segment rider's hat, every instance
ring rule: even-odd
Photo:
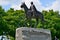
[[[33,2],[30,3],[33,4]]]

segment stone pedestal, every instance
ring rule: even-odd
[[[50,30],[44,29],[39,29],[33,28],[21,27],[22,28],[17,28],[16,31],[16,40],[51,40],[51,35]]]

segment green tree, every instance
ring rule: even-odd
[[[6,11],[0,6],[0,35],[2,35],[3,32],[8,32],[8,35],[11,36],[12,40],[14,39],[15,36],[15,32],[17,27],[18,28],[18,27],[25,27],[26,24],[26,27],[29,27],[30,24],[29,24],[29,21],[28,20],[26,20],[26,15],[24,14],[25,12],[23,10],[14,10],[13,8],[10,8],[8,11]],[[52,40],[54,40],[54,36],[57,36],[60,39],[60,16],[58,11],[49,10],[49,11],[44,10],[42,12],[44,16],[44,18],[46,22],[45,21],[44,28],[51,30],[51,34],[52,34],[51,36],[52,36]],[[42,25],[40,19],[39,22],[37,26],[37,28],[41,28]],[[36,20],[34,19],[31,20],[32,23],[32,26],[34,26],[36,22]],[[25,24],[25,22],[27,23]],[[27,22],[26,22],[27,21]]]

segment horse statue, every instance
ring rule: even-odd
[[[31,10],[29,9],[28,8],[25,3],[22,3],[21,8],[24,8],[25,11],[25,15],[26,15],[26,20],[31,20],[32,18],[35,18],[37,23],[36,23],[36,25],[38,24],[38,19],[41,19],[41,22],[43,25],[44,26],[44,22],[45,20],[44,20],[43,14],[40,12],[39,11],[35,11],[34,14],[32,15]],[[34,15],[34,16],[33,16]]]

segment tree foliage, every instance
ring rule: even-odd
[[[12,8],[11,8],[7,11],[5,11],[0,5],[0,34],[1,36],[3,32],[8,32],[9,35],[13,37],[15,37],[15,34],[16,28],[21,27],[25,27],[25,24],[26,26],[27,27],[29,27],[29,22],[30,21],[26,20],[26,15],[25,15],[23,10],[15,10]],[[51,10],[47,11],[43,10],[42,12],[44,16],[44,18],[46,21],[44,25],[45,28],[51,30],[52,38],[53,40],[55,35],[56,36],[60,39],[60,16],[58,11],[55,11]],[[42,25],[40,20],[37,26],[37,28],[41,28]],[[34,18],[32,21],[32,25],[34,26],[36,22],[36,20]],[[25,21],[26,21],[27,21],[26,24],[23,23],[25,23]]]

